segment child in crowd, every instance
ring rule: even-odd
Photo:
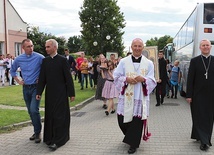
[[[177,60],[175,60],[174,65],[171,70],[170,75],[171,90],[172,92],[171,98],[175,97],[173,98],[177,99],[177,96],[178,86],[180,82],[181,76],[180,68],[178,67],[179,63],[179,61]]]
[[[108,61],[108,67],[107,65],[108,69],[106,71],[102,70],[101,72],[103,79],[106,79],[103,89],[102,94],[102,96],[108,100],[108,107],[106,111],[105,112],[105,113],[108,117],[110,110],[112,115],[114,113],[115,113],[114,103],[113,99],[117,97],[118,97],[119,93],[115,87],[113,77],[113,73],[115,66],[115,65],[112,61]]]
[[[86,82],[86,88],[88,88],[88,62],[87,58],[84,58],[84,59],[80,66],[81,74],[81,90],[83,90],[84,84],[84,79]]]

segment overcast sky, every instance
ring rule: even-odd
[[[123,39],[127,51],[128,50],[132,40],[135,38],[141,38],[145,42],[150,39],[156,37],[161,37],[165,35],[175,36],[177,32],[193,10],[198,2],[204,2],[207,0],[118,0],[118,5],[121,9],[125,16],[126,23],[126,27],[124,29],[125,33]],[[52,34],[58,36],[63,36],[67,38],[76,35],[81,35],[80,19],[78,13],[82,4],[83,4],[83,0],[10,0],[10,1],[24,21],[32,26],[39,26],[40,31]]]

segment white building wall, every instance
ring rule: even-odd
[[[8,2],[7,7],[7,26],[8,30],[20,31],[21,30],[23,32],[27,32],[27,25],[22,19],[19,15],[17,11],[15,9],[11,4],[11,3]]]
[[[4,29],[4,1],[2,0],[0,0],[0,42],[3,41],[4,41],[4,32],[5,34]]]
[[[0,0],[0,42],[1,46],[0,47],[1,53],[5,54],[5,55],[9,53],[14,56],[18,56],[16,55],[17,51],[18,51],[22,51],[21,50],[19,45],[19,49],[17,50],[17,44],[19,44],[21,43],[23,39],[27,38],[27,25],[22,19],[19,15],[18,13],[12,5],[9,0],[4,0]],[[5,27],[5,22],[4,13],[5,15],[4,8],[4,1],[6,2],[6,28]],[[6,34],[5,35],[5,30],[6,30]],[[6,40],[5,42],[5,38],[7,38]],[[21,52],[17,52],[19,53]]]

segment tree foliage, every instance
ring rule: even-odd
[[[72,37],[71,37],[68,39],[67,46],[70,52],[72,53],[84,50],[83,43],[81,36],[74,36]]]
[[[161,50],[167,45],[165,44],[172,43],[173,39],[173,38],[168,35],[166,35],[164,36],[159,38],[159,40],[156,36],[154,39],[152,38],[149,40],[147,40],[146,45],[147,46],[158,46],[158,50]]]
[[[122,55],[122,53],[124,49],[124,44],[122,40],[122,36],[124,33],[123,28],[125,27],[124,16],[122,12],[120,12],[120,9],[118,5],[117,7],[117,0],[84,0],[83,5],[80,12],[79,13],[80,19],[82,23],[81,25],[82,29],[81,33],[82,33],[83,44],[86,51],[91,55],[97,55],[101,53],[106,54],[106,52],[118,52],[118,55]]]
[[[67,40],[63,37],[57,37],[51,34],[49,34],[42,32],[39,31],[39,27],[37,27],[31,26],[33,27],[28,27],[27,33],[27,37],[32,40],[32,41],[34,45],[34,51],[35,51],[42,54],[42,55],[46,56],[47,54],[45,50],[45,44],[46,40],[51,39],[55,39],[58,43],[58,53],[60,54],[64,54],[64,48],[66,41]]]

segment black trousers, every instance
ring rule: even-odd
[[[156,91],[155,95],[156,93],[156,98],[157,104],[158,104],[162,103],[164,98],[166,94],[166,87],[162,85],[164,84],[159,84],[159,82],[156,87]]]
[[[124,116],[120,115],[116,115],[118,116],[118,123],[121,130],[125,136],[123,140],[124,143],[128,144],[132,147],[138,148],[140,144],[142,136],[143,124],[143,120],[140,119],[142,118],[137,117],[133,117],[133,120],[132,121],[127,123],[123,123]]]

